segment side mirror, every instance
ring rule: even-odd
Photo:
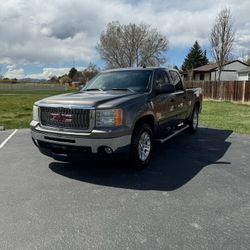
[[[174,85],[170,84],[166,84],[166,85],[159,87],[158,87],[155,89],[157,94],[166,93],[171,93],[175,92],[175,88]]]

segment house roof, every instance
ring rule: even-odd
[[[218,64],[214,63],[210,64],[209,64],[198,67],[193,70],[195,71],[210,71],[217,68],[218,66]]]
[[[250,66],[244,68],[242,69],[237,71],[241,73],[242,71],[242,73],[245,72],[250,72]]]
[[[205,65],[195,68],[194,71],[202,71],[207,72],[215,70],[218,66],[218,64],[216,63],[213,63]],[[239,60],[234,60],[232,61],[228,62],[224,64],[223,65],[223,66],[236,62],[238,62],[246,66],[250,66],[245,63]]]

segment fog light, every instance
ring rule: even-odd
[[[104,150],[105,148],[105,153],[109,154],[109,155],[113,153],[113,151],[110,147],[106,146],[105,146]]]

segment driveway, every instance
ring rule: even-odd
[[[250,137],[221,130],[206,128],[200,128],[195,135],[182,134],[163,145],[157,145],[153,160],[148,168],[140,172],[134,172],[128,169],[125,163],[104,161],[88,161],[75,165],[57,162],[40,154],[36,147],[32,144],[28,129],[18,130],[7,142],[6,140],[14,131],[4,131],[0,133],[0,249],[138,249],[249,249],[250,239]]]

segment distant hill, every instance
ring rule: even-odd
[[[17,80],[20,82],[27,82],[40,83],[47,82],[47,80],[45,79],[40,79],[28,78],[25,78]]]

